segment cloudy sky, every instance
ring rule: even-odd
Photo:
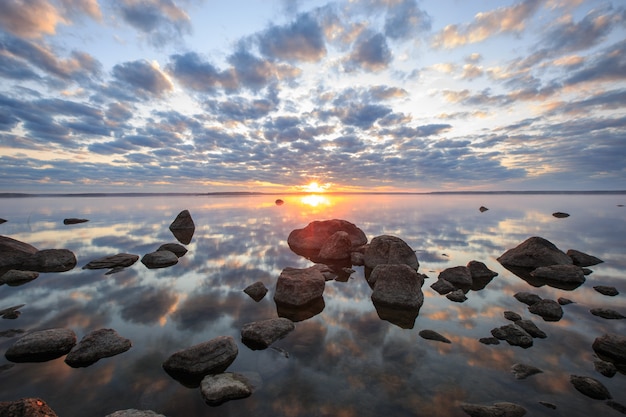
[[[313,181],[331,190],[378,191],[502,190],[626,190],[626,4],[621,0],[367,0],[363,1],[263,0],[4,0],[0,2],[0,192],[128,192],[294,191]]]

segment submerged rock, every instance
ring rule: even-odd
[[[587,396],[594,399],[603,400],[611,399],[612,397],[610,393],[606,387],[599,381],[593,378],[584,376],[570,375],[570,381],[572,384],[578,391]]]
[[[151,410],[125,409],[127,410],[119,410],[105,416],[106,417],[167,417],[157,413]]]
[[[249,380],[243,374],[227,372],[215,375],[208,375],[202,379],[200,387],[202,397],[207,404],[211,406],[218,406],[228,401],[245,398],[251,395],[253,391],[253,386]]]
[[[572,259],[559,249],[551,242],[541,237],[531,237],[514,248],[508,250],[497,259],[503,266],[508,267],[528,268],[533,269],[544,266],[563,264],[565,265],[573,263]]]
[[[508,402],[500,402],[493,405],[494,406],[481,405],[477,404],[463,403],[461,405],[462,410],[471,417],[521,417],[525,415],[527,411],[519,405]]]
[[[378,265],[383,264],[405,264],[417,271],[419,268],[419,263],[415,251],[405,242],[399,237],[388,235],[382,235],[374,238],[366,248],[364,254],[364,263],[366,268],[373,269]]]
[[[501,327],[492,329],[491,331],[492,335],[498,339],[507,341],[510,345],[525,348],[531,347],[533,344],[533,338],[524,330],[520,327],[515,324],[509,324]]]
[[[258,350],[265,349],[278,340],[284,337],[296,328],[295,327],[294,323],[290,320],[286,318],[274,318],[255,322],[254,322],[243,325],[241,332],[242,342],[251,349]]]
[[[0,285],[5,284],[9,286],[19,286],[29,282],[39,277],[39,273],[34,271],[9,270],[0,276]]]
[[[543,372],[542,370],[534,366],[520,363],[517,363],[512,366],[511,370],[513,373],[516,379],[524,379],[530,376]]]
[[[604,308],[595,308],[590,310],[591,314],[606,319],[622,319],[626,318],[626,316],[625,316],[618,312],[612,309]]]
[[[622,367],[626,367],[626,336],[615,334],[604,334],[594,340],[592,347],[596,354],[603,359],[611,362],[619,368]]]
[[[553,300],[543,299],[529,306],[528,309],[531,313],[536,314],[540,316],[546,321],[558,321],[562,318],[563,314],[562,308],[560,304]]]
[[[290,306],[303,306],[323,296],[325,285],[325,278],[319,268],[313,267],[302,269],[287,267],[281,273],[277,281],[274,299],[277,304],[282,304]]]
[[[13,417],[57,417],[57,414],[50,408],[46,402],[39,398],[24,398],[14,401],[0,401],[0,416]]]
[[[449,339],[435,331],[431,330],[423,330],[419,332],[419,336],[425,339],[437,341],[449,344],[452,342]]]
[[[26,305],[24,304],[14,306],[10,307],[0,310],[0,316],[4,319],[14,319],[18,318],[21,314],[21,311],[18,310]]]
[[[569,284],[581,284],[585,282],[585,274],[581,267],[574,265],[551,265],[537,268],[530,273],[531,277],[557,282],[568,285]]]
[[[253,300],[257,302],[264,298],[268,290],[262,281],[257,281],[244,289],[243,291],[250,296]]]
[[[599,285],[593,287],[596,291],[604,295],[609,296],[615,296],[619,294],[618,290],[614,287],[610,286],[603,286]]]
[[[42,362],[55,359],[66,354],[76,345],[77,339],[76,335],[72,330],[63,328],[57,328],[33,332],[21,337],[10,347],[6,351],[5,356],[9,361],[16,362]]]
[[[83,265],[83,269],[111,269],[121,267],[128,267],[133,265],[140,257],[137,255],[125,253],[119,253],[119,254],[108,256],[102,257],[91,261],[84,266]]]
[[[114,329],[99,329],[92,332],[83,337],[76,347],[70,351],[64,360],[68,365],[75,368],[80,367],[86,367],[96,362],[101,359],[117,355],[130,349],[132,345],[131,340],[121,337]]]
[[[573,249],[569,249],[566,253],[572,260],[573,264],[582,267],[586,267],[595,265],[604,262],[604,261],[596,257]]]

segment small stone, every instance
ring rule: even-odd
[[[32,271],[9,270],[0,276],[0,285],[6,284],[9,286],[19,286],[31,281],[39,277],[39,273]]]
[[[96,362],[101,359],[117,355],[130,349],[132,345],[131,340],[121,337],[114,329],[99,329],[92,332],[83,337],[76,347],[70,351],[64,360],[68,365],[75,368],[80,367],[86,367]]]
[[[604,308],[595,308],[590,310],[591,314],[606,319],[622,319],[626,318],[626,316],[625,316],[618,312],[612,309]]]
[[[622,414],[626,414],[626,406],[622,404],[612,400],[608,400],[606,403],[608,406],[621,413]]]
[[[563,212],[556,212],[552,213],[552,215],[557,218],[565,218],[571,216],[567,213]]]
[[[268,290],[262,281],[257,281],[244,289],[243,291],[248,295],[255,301],[257,302],[264,298]]]
[[[547,337],[546,333],[539,329],[535,324],[535,323],[528,319],[521,319],[523,320],[516,321],[515,324],[520,327],[524,330],[534,338],[539,338],[543,339]]]
[[[295,329],[295,324],[290,320],[286,318],[274,318],[250,323],[243,325],[241,332],[242,342],[247,346],[255,350],[265,349],[266,348],[276,341],[282,338]]]
[[[118,410],[104,417],[167,417],[150,410],[125,409],[127,410]]]
[[[517,363],[512,366],[511,370],[515,376],[516,379],[524,379],[530,376],[544,372],[538,368],[533,366],[520,363]]]
[[[539,296],[535,294],[527,292],[519,292],[514,295],[514,296],[517,300],[521,302],[530,306],[542,300],[543,299]]]
[[[118,254],[104,257],[93,260],[86,264],[82,269],[109,269],[119,267],[128,267],[132,265],[139,259],[138,255],[123,253]]]
[[[574,264],[582,267],[586,267],[595,265],[603,262],[604,261],[596,257],[573,249],[569,249],[566,253],[572,259]]]
[[[557,302],[561,305],[566,305],[574,303],[573,301],[567,298],[561,297],[560,296],[557,300]]]
[[[513,346],[518,346],[523,348],[527,348],[533,346],[533,340],[532,336],[528,334],[525,330],[515,324],[509,324],[501,327],[492,329],[491,332],[493,336],[501,340],[505,340],[508,343]]]
[[[441,295],[444,295],[449,293],[455,290],[456,288],[452,284],[447,281],[443,279],[438,279],[435,283],[431,284],[430,288],[431,288],[437,292]]]
[[[594,366],[595,370],[602,374],[602,375],[606,377],[611,378],[617,373],[617,368],[613,363],[601,360],[602,359],[594,359]]]
[[[159,251],[163,251],[163,250],[172,252],[173,253],[179,258],[180,258],[185,255],[188,251],[183,245],[176,243],[167,243],[162,245],[156,250]]]
[[[5,356],[9,361],[16,362],[42,362],[55,359],[68,353],[76,343],[77,339],[76,334],[70,329],[59,328],[38,331],[30,333],[20,338],[6,351]]]
[[[560,305],[556,301],[547,299],[544,299],[528,307],[528,309],[531,313],[536,314],[540,316],[546,321],[559,321],[563,315],[563,311]]]
[[[456,287],[470,287],[472,284],[472,276],[470,270],[467,266],[457,266],[444,269],[439,275],[438,278],[446,281],[452,284]]]
[[[446,295],[446,299],[447,298],[452,301],[455,302],[461,303],[467,300],[467,298],[465,294],[462,289],[458,289],[456,290],[451,292]]]
[[[4,401],[0,402],[0,416],[13,417],[57,417],[57,414],[50,408],[46,402],[39,398],[23,398],[16,401]]]
[[[544,401],[539,401],[539,405],[540,404],[548,408],[553,409],[557,409],[557,406],[554,404]]]
[[[525,415],[527,411],[522,407],[516,404],[507,402],[500,402],[490,406],[476,404],[462,403],[461,406],[462,410],[471,417],[521,417]]]
[[[512,311],[505,311],[504,314],[505,319],[515,322],[516,322],[522,319],[522,318],[519,314]]]
[[[63,220],[63,222],[66,226],[67,225],[77,224],[86,222],[90,221],[88,219],[76,218],[67,218]]]
[[[604,295],[609,296],[615,296],[619,294],[618,290],[614,287],[610,286],[603,286],[599,285],[593,287],[596,291]]]
[[[499,345],[500,343],[499,339],[495,337],[484,337],[479,339],[479,342],[488,345]]]
[[[253,387],[249,380],[243,375],[231,372],[214,375],[208,375],[202,379],[200,388],[202,397],[207,404],[211,406],[217,406],[231,400],[239,399],[249,397],[252,393]]]
[[[169,267],[178,263],[178,257],[172,252],[166,250],[162,250],[145,254],[142,258],[141,261],[147,268],[152,269]]]
[[[449,344],[452,342],[444,336],[432,330],[423,330],[419,332],[419,336],[425,339],[437,341]]]
[[[479,210],[480,212],[484,212],[490,209],[486,208],[488,207],[482,206],[480,208],[479,206]]]
[[[611,399],[612,397],[610,393],[606,387],[599,381],[593,378],[584,376],[570,375],[570,381],[575,388],[580,392],[585,395],[591,398],[600,400]]]

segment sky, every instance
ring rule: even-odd
[[[323,191],[427,192],[431,191],[626,190],[626,4],[621,0],[478,0],[339,0],[335,1],[291,0],[1,0],[0,5],[0,192],[42,193],[125,192]]]

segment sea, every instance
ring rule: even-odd
[[[32,397],[43,399],[59,416],[103,416],[125,409],[151,410],[167,417],[222,416],[262,416],[285,417],[314,416],[466,416],[461,404],[515,403],[525,408],[528,416],[622,416],[604,400],[593,399],[576,390],[570,381],[572,375],[592,377],[604,385],[617,403],[626,404],[626,375],[620,372],[609,378],[595,370],[594,339],[608,333],[626,336],[626,320],[606,319],[590,314],[591,308],[608,308],[626,314],[626,193],[528,193],[341,194],[55,195],[6,195],[0,199],[0,235],[26,242],[39,249],[64,248],[73,251],[79,264],[69,272],[40,274],[37,279],[18,286],[0,285],[0,310],[22,304],[19,317],[0,321],[0,402]],[[282,316],[273,298],[279,275],[284,268],[308,268],[313,262],[293,252],[286,241],[291,231],[318,220],[343,219],[355,224],[370,240],[379,235],[393,235],[405,241],[417,253],[420,273],[425,274],[423,305],[414,321],[399,323],[379,314],[372,301],[363,266],[352,266],[353,273],[326,282],[321,310],[298,316],[294,330],[268,348],[254,351],[241,342],[241,329],[244,324]],[[221,336],[232,336],[238,344],[238,355],[227,371],[244,374],[255,386],[252,396],[211,407],[204,402],[199,389],[182,384],[166,373],[161,365],[172,353]],[[83,368],[70,368],[62,358],[36,363],[10,363],[3,354],[25,333],[51,328],[70,328],[80,339],[96,329],[111,328],[132,341],[130,350]],[[545,238],[562,250],[574,249],[600,258],[580,287],[564,289],[519,277],[501,266],[496,258],[534,235]],[[142,257],[165,243],[180,243],[168,227],[182,210],[189,210],[196,229],[177,265],[151,270],[139,261],[117,273],[81,268],[90,261],[124,252]],[[465,302],[454,302],[430,288],[443,270],[476,260],[498,273],[484,288],[468,291]],[[548,336],[527,349],[505,343],[486,345],[478,340],[490,336],[492,329],[509,324],[503,313],[509,310],[533,321]],[[560,321],[545,321],[513,296],[527,291],[548,299],[570,298]],[[256,302],[242,290],[260,280],[269,290],[264,298]],[[516,364],[532,365],[543,372],[518,380],[511,368]],[[452,343],[423,339],[418,333],[433,329]],[[593,288],[600,285],[616,287],[620,294],[607,297]],[[78,224],[63,224],[68,217],[89,220]],[[555,212],[568,213],[568,217],[554,217]],[[8,329],[20,332],[9,337]]]

